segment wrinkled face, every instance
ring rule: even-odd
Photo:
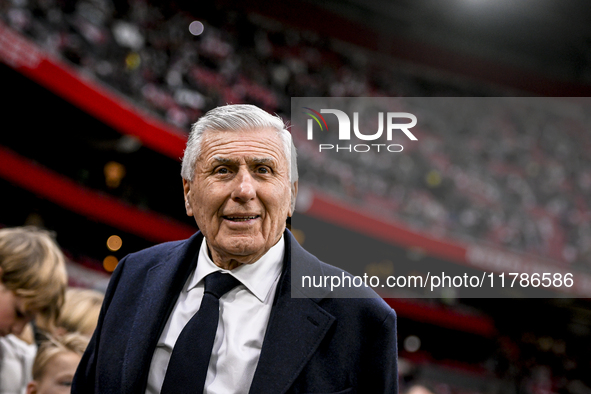
[[[41,379],[30,383],[28,387],[28,394],[65,394],[70,393],[72,381],[77,367],[82,357],[73,352],[64,352],[56,355],[49,360],[45,371]]]
[[[286,218],[290,216],[291,188],[289,178],[288,165],[280,138],[273,129],[257,129],[244,131],[206,131],[203,135],[201,154],[196,163],[193,181],[183,180],[187,215],[195,217],[196,222],[208,242],[209,251],[215,264],[230,270],[241,264],[250,264],[255,262],[279,240],[284,230]]]
[[[5,336],[11,333],[19,335],[27,323],[33,319],[35,313],[28,312],[23,298],[17,295],[11,290],[5,287],[0,279],[0,336]]]

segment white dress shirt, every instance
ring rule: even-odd
[[[281,271],[285,248],[283,235],[279,242],[255,263],[242,265],[230,271],[224,270],[214,264],[209,256],[205,238],[200,248],[196,270],[188,278],[160,337],[152,359],[148,379],[146,394],[156,394],[160,392],[174,345],[183,328],[200,307],[204,290],[203,278],[214,271],[228,272],[242,283],[220,298],[220,316],[204,388],[204,394],[247,394],[250,388],[259,357]]]

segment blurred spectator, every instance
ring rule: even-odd
[[[64,291],[67,283],[64,256],[49,232],[32,227],[0,229],[0,337],[0,393],[21,393],[30,379],[30,369],[35,352],[35,345],[30,345],[16,337],[35,316],[39,314],[52,321],[56,318],[64,299]]]
[[[26,390],[26,394],[51,394],[70,393],[71,384],[75,371],[88,344],[88,338],[78,333],[69,333],[61,337],[51,338],[43,342],[40,346],[34,361],[32,372],[33,380],[28,383]]]
[[[56,324],[58,329],[62,329],[68,332],[78,332],[86,336],[91,337],[96,327],[101,307],[104,297],[102,293],[95,290],[88,289],[70,288],[66,292],[65,302],[61,310],[59,318]]]
[[[416,384],[412,386],[406,391],[405,390],[405,394],[436,394],[435,392],[423,385],[419,384]]]
[[[0,393],[5,394],[22,394],[27,384],[31,379],[31,370],[37,349],[36,345],[26,343],[14,335],[10,334],[0,339]]]

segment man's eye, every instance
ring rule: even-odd
[[[228,168],[224,167],[221,167],[215,170],[216,175],[217,174],[222,174],[220,175],[226,174],[230,173],[229,172]]]
[[[267,174],[271,172],[269,168],[267,167],[258,167],[257,169],[257,173],[263,174]]]

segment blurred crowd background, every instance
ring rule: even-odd
[[[44,53],[67,65],[78,78],[92,81],[148,119],[158,119],[183,134],[207,110],[228,103],[253,103],[290,121],[290,97],[397,97],[401,106],[420,109],[422,122],[417,128],[419,143],[399,154],[318,154],[316,145],[294,133],[302,185],[371,214],[395,221],[419,233],[538,257],[578,272],[591,272],[591,105],[585,98],[562,97],[530,102],[513,100],[514,96],[588,96],[591,43],[591,13],[578,2],[566,6],[554,1],[524,2],[521,15],[530,15],[523,28],[540,15],[557,18],[546,27],[568,29],[567,16],[577,15],[570,27],[576,32],[546,43],[548,52],[556,52],[560,43],[574,49],[563,61],[545,60],[534,49],[513,61],[514,53],[500,47],[464,55],[456,49],[476,46],[465,37],[451,47],[433,41],[433,35],[420,35],[431,20],[434,32],[446,25],[424,10],[445,13],[435,2],[377,1],[362,5],[356,1],[328,2],[325,9],[301,0],[280,6],[257,0],[251,4],[171,2],[165,5],[139,0],[120,2],[108,0],[1,0],[0,21],[6,28],[31,42]],[[414,308],[429,316],[434,310],[450,319],[466,313],[491,322],[495,332],[470,341],[478,348],[464,349],[462,330],[441,326],[436,320],[400,312],[401,380],[403,391],[420,382],[437,394],[500,393],[591,393],[591,358],[579,348],[591,343],[591,307],[586,300],[548,304],[541,301],[515,303],[512,312],[530,308],[552,320],[551,327],[517,328],[508,312],[503,318],[505,303],[432,300],[426,307],[420,303]],[[145,212],[155,212],[190,227],[182,211],[180,180],[162,181],[179,175],[178,161],[144,147],[142,139],[120,134],[104,124],[96,125],[48,93],[31,94],[43,89],[4,65],[1,73],[12,81],[4,92],[7,101],[18,89],[34,117],[39,105],[63,118],[76,119],[55,132],[56,123],[26,122],[36,132],[4,126],[1,145],[76,182]],[[81,227],[100,233],[117,232],[94,216],[48,203],[8,181],[2,181],[11,202],[0,221],[5,226],[35,224],[53,229],[69,261],[70,284],[101,289],[120,255],[107,263],[102,249],[79,234]],[[124,228],[127,253],[158,241]],[[396,29],[384,25],[388,12],[380,16],[380,6],[411,15]],[[516,30],[505,46],[520,51],[528,33]],[[501,37],[502,23],[486,21],[484,28]],[[426,17],[413,37],[412,17],[422,16],[421,9]],[[456,341],[447,353],[436,346],[436,341]],[[420,101],[425,97],[450,97],[449,101]],[[464,13],[464,18],[477,19],[483,15]],[[578,35],[582,43],[566,41]],[[547,6],[545,12],[526,10]],[[328,144],[335,135],[324,134]],[[497,7],[507,7],[509,2],[501,1]],[[450,0],[450,9],[461,4]],[[515,15],[506,18],[517,24]]]

